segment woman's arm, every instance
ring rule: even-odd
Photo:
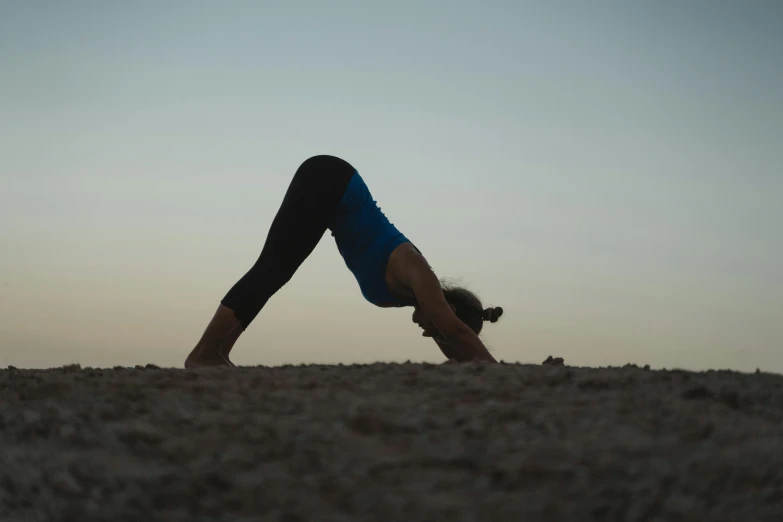
[[[468,328],[468,331],[455,335],[450,338],[444,337],[435,341],[443,353],[449,360],[459,362],[471,362],[476,361],[497,362],[481,341],[477,334]]]
[[[453,349],[449,347],[447,343],[433,336],[433,340],[447,359],[451,361],[457,361],[458,357],[456,353]]]
[[[412,251],[407,257],[401,279],[412,289],[421,312],[433,323],[439,334],[439,338],[436,342],[447,357],[461,362],[476,361],[483,361],[496,362],[476,333],[460,320],[446,300],[439,281],[437,277],[421,254]]]

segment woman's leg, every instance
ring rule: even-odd
[[[302,263],[314,249],[324,234],[344,194],[346,188],[355,170],[350,164],[336,157],[323,155],[310,158],[299,167],[287,191],[280,208],[273,221],[259,258],[249,271],[233,286],[223,299],[215,315],[198,343],[186,361],[185,367],[200,366],[232,365],[227,356],[238,337],[251,323],[272,295],[288,282]]]

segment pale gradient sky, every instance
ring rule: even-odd
[[[77,362],[84,366],[143,365],[180,366],[227,290],[254,263],[292,174],[306,157],[324,152],[344,157],[358,168],[391,221],[419,246],[439,275],[460,279],[490,305],[505,307],[503,320],[485,328],[484,339],[498,360],[538,363],[551,353],[574,365],[620,365],[630,362],[668,368],[783,371],[783,145],[783,1],[473,1],[108,2],[0,1],[0,366],[47,367]],[[288,285],[271,300],[231,353],[237,365],[444,360],[438,349],[410,322],[410,309],[383,310],[366,303],[328,234]]]

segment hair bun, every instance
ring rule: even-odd
[[[483,317],[484,321],[488,321],[494,323],[501,317],[503,313],[503,309],[500,307],[493,307],[495,308],[490,307],[485,309]]]

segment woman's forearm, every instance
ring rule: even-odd
[[[468,328],[457,331],[449,338],[441,338],[436,341],[441,350],[449,359],[453,359],[462,362],[482,361],[491,362],[497,362],[479,338],[477,334]]]
[[[432,338],[434,340],[445,357],[450,360],[459,360],[457,353],[447,344],[445,340],[437,338]]]

